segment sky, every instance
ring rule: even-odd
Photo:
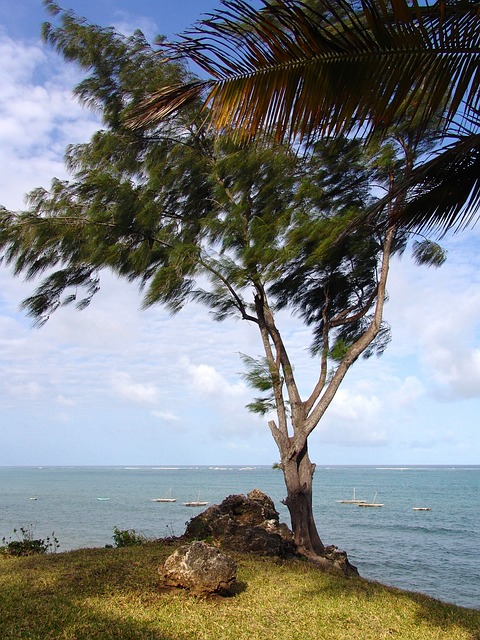
[[[206,309],[191,304],[173,318],[160,306],[141,311],[141,296],[136,288],[108,274],[102,279],[102,289],[84,312],[64,307],[39,330],[19,307],[35,286],[13,276],[9,269],[0,265],[0,465],[186,465],[273,464],[279,456],[264,419],[254,416],[244,408],[252,396],[242,377],[241,352],[257,357],[262,349],[255,328],[243,321],[212,322]],[[480,226],[441,240],[449,255],[441,269],[417,267],[408,253],[391,264],[385,317],[392,329],[392,341],[383,357],[357,361],[348,375],[329,410],[310,438],[310,456],[318,465],[355,464],[388,465],[479,464],[480,356]],[[24,194],[39,186],[48,188],[52,177],[67,178],[63,157],[66,145],[86,141],[100,127],[95,115],[82,108],[72,97],[72,89],[80,77],[77,70],[63,61],[39,39],[41,23],[48,19],[40,0],[0,0],[0,204],[13,211],[25,208]],[[220,6],[217,0],[66,0],[59,4],[103,26],[112,25],[126,34],[139,27],[150,40],[160,33],[170,37],[189,27],[201,15]],[[308,355],[309,335],[298,319],[283,314],[280,320],[302,388],[307,391],[315,379],[317,365]]]

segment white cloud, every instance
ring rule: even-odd
[[[389,400],[391,401],[392,405],[398,408],[410,407],[420,398],[425,395],[426,391],[425,387],[421,381],[415,376],[409,376],[397,386],[392,386],[392,393],[389,394]]]
[[[38,186],[48,187],[53,176],[64,178],[63,154],[67,144],[87,140],[98,126],[98,119],[79,105],[72,95],[72,89],[77,77],[72,68],[64,65],[54,53],[36,43],[17,42],[0,33],[0,81],[2,88],[0,95],[0,161],[2,168],[0,179],[1,204],[13,210],[23,207],[23,197],[25,193]]]
[[[42,386],[38,382],[34,381],[30,381],[19,384],[6,385],[7,392],[14,397],[20,398],[24,400],[34,400],[40,397],[43,391]]]
[[[159,397],[159,390],[156,386],[151,384],[137,383],[133,382],[129,374],[125,372],[116,372],[112,374],[111,383],[111,387],[114,394],[124,399],[133,401],[142,404],[153,404],[157,402]]]
[[[147,17],[135,15],[125,11],[117,11],[114,24],[113,25],[118,32],[126,35],[130,35],[134,33],[134,31],[139,30],[143,33],[148,40],[153,40],[158,34],[158,27],[155,21]]]
[[[178,422],[182,420],[179,416],[172,412],[160,411],[152,411],[151,413],[153,416],[158,418],[164,421],[171,422]]]
[[[54,418],[56,422],[63,425],[70,424],[72,421],[71,417],[66,413],[62,412],[63,413],[58,413]]]
[[[392,349],[396,354],[415,355],[421,367],[422,384],[439,398],[450,399],[480,398],[480,353],[477,331],[480,314],[480,288],[478,280],[479,269],[476,233],[465,232],[465,247],[460,246],[457,238],[444,242],[450,249],[446,263],[438,270],[425,270],[408,263],[395,264],[392,272],[393,294],[387,308],[387,318],[392,317],[393,340]]]
[[[13,81],[21,85],[28,81],[37,65],[44,59],[45,55],[39,46],[13,40],[4,33],[0,32],[0,47],[1,59],[3,63],[0,67],[0,80],[5,84],[3,97],[11,97],[10,90]]]
[[[381,407],[381,403],[378,397],[374,396],[368,396],[361,394],[355,394],[346,389],[339,389],[330,407],[331,413],[341,420],[347,420],[370,419],[378,414]]]
[[[436,321],[431,321],[427,316],[427,322],[420,334],[421,346],[421,360],[425,369],[436,387],[437,393],[444,397],[457,398],[467,398],[480,397],[480,350],[474,347],[475,342],[472,326],[474,319],[480,317],[480,298],[470,299],[467,305],[465,299],[470,295],[463,291],[463,296],[457,295],[453,296],[446,308],[440,312]]]
[[[186,369],[190,378],[191,385],[197,393],[218,396],[223,396],[236,397],[245,396],[247,389],[245,384],[241,382],[232,384],[227,381],[224,376],[217,371],[213,366],[205,364],[196,365],[189,362],[188,358],[183,358],[182,363]]]
[[[66,397],[60,394],[55,399],[55,400],[59,405],[64,406],[73,406],[76,404],[73,400]]]
[[[440,445],[455,446],[456,444],[456,440],[455,433],[450,429],[432,429],[428,428],[416,435],[420,437],[412,438],[408,444],[411,449],[422,449],[429,450],[434,449]]]
[[[332,444],[338,444],[352,446],[377,446],[388,442],[387,430],[379,425],[382,409],[382,403],[378,397],[374,395],[368,396],[351,390],[347,388],[341,388],[337,392],[333,401],[316,429],[322,442]]]
[[[452,339],[447,348],[433,344],[424,355],[425,364],[432,369],[432,379],[436,384],[436,392],[441,398],[458,399],[480,398],[480,349],[469,349],[459,340]]]
[[[220,441],[244,439],[253,437],[263,431],[267,434],[266,420],[250,413],[245,405],[252,399],[252,392],[243,381],[232,382],[213,365],[201,364],[197,365],[192,363],[187,356],[180,359],[180,366],[186,372],[191,394],[201,409],[203,414],[208,417],[203,419],[214,438]],[[238,372],[231,375],[235,380],[239,379]],[[211,358],[215,356],[216,349],[211,351]],[[217,364],[223,363],[220,358]],[[231,358],[238,357],[236,353]],[[229,367],[232,363],[230,358]]]

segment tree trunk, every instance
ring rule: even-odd
[[[314,519],[312,501],[312,488],[315,465],[309,460],[307,445],[306,443],[302,450],[293,457],[282,462],[282,466],[287,490],[287,497],[283,502],[289,510],[295,542],[300,552],[306,555],[315,555],[320,556],[324,555],[325,548],[319,536]]]

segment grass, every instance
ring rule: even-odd
[[[425,596],[389,588],[361,579],[345,579],[322,573],[305,562],[293,561],[283,562],[243,555],[235,557],[238,564],[238,584],[232,597],[198,598],[183,590],[163,588],[158,569],[175,547],[162,543],[147,544],[116,549],[86,549],[65,553],[18,558],[0,557],[0,639],[5,640],[238,640],[274,639],[279,640],[380,640],[390,638],[410,640],[480,640],[480,612],[439,602]]]

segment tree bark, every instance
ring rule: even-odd
[[[312,495],[313,474],[316,466],[309,460],[307,444],[305,444],[301,451],[281,462],[287,491],[287,496],[283,502],[287,507],[290,513],[292,529],[296,545],[300,552],[306,555],[312,555],[322,556],[325,551],[325,547],[320,538],[317,530],[313,514]]]

